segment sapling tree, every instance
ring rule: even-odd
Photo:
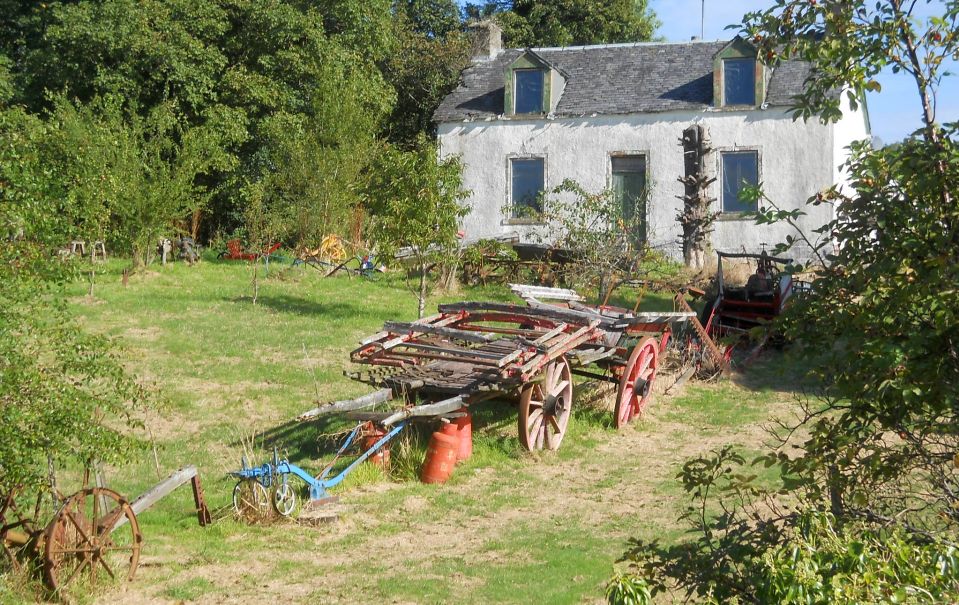
[[[246,201],[243,213],[243,221],[247,251],[255,256],[250,263],[252,296],[252,304],[257,304],[259,292],[259,266],[262,259],[265,269],[269,261],[269,251],[276,242],[282,241],[292,228],[294,212],[290,207],[270,195],[261,183],[254,183],[242,188]]]
[[[374,163],[365,199],[370,216],[372,245],[383,258],[391,258],[401,251],[407,253],[419,274],[417,293],[419,318],[424,316],[429,274],[438,264],[453,257],[458,246],[457,234],[459,221],[469,210],[461,203],[467,194],[462,187],[461,164],[457,158],[439,159],[436,146],[421,139],[417,148],[411,151],[402,151],[391,146],[385,147]]]
[[[609,293],[618,285],[617,280],[634,277],[642,262],[649,254],[647,224],[645,213],[647,192],[637,198],[623,198],[610,189],[594,193],[588,191],[574,181],[568,179],[551,191],[548,199],[544,200],[541,218],[546,223],[545,240],[556,246],[569,250],[576,256],[576,262],[570,263],[568,270],[571,278],[597,290],[599,303],[605,303]]]

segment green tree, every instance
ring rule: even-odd
[[[384,75],[396,91],[396,103],[385,128],[389,140],[406,148],[412,148],[421,134],[434,135],[433,114],[441,102],[459,83],[461,72],[469,66],[471,45],[468,36],[461,30],[457,8],[452,0],[404,0],[396,2],[394,23],[395,33],[395,50],[383,63]]]
[[[57,466],[84,465],[95,459],[109,463],[127,461],[139,451],[132,430],[137,426],[136,411],[146,401],[144,391],[128,376],[106,340],[85,334],[65,309],[62,286],[75,277],[75,265],[51,253],[61,244],[67,221],[63,212],[62,181],[45,163],[43,146],[50,135],[47,125],[19,107],[10,105],[11,86],[5,60],[0,56],[0,284],[0,414],[0,493],[5,494],[17,489],[48,489],[48,458]]]
[[[795,108],[797,117],[830,121],[841,117],[840,93],[856,107],[867,90],[879,88],[875,76],[884,68],[906,75],[914,83],[923,127],[900,145],[873,150],[866,141],[854,144],[846,167],[850,185],[833,187],[810,200],[810,205],[834,204],[836,218],[815,233],[790,235],[780,251],[800,241],[813,247],[823,264],[806,268],[815,274],[810,294],[793,306],[784,326],[821,386],[820,396],[805,403],[799,423],[787,425],[782,447],[754,461],[777,470],[781,481],[772,487],[760,485],[744,460],[730,449],[686,463],[682,476],[692,502],[686,516],[697,534],[696,541],[667,547],[638,542],[628,557],[661,587],[672,584],[703,597],[744,602],[954,602],[959,594],[955,556],[959,533],[959,497],[955,472],[959,447],[959,267],[959,150],[957,125],[940,126],[935,117],[935,99],[945,60],[959,54],[959,1],[943,2],[938,16],[922,23],[912,15],[917,3],[894,0],[825,3],[779,0],[772,9],[747,15],[744,31],[771,64],[790,57],[810,61],[816,68]],[[783,210],[759,191],[758,222],[794,221],[803,210]]]
[[[221,138],[222,152],[234,156],[233,168],[204,175],[201,183],[214,196],[209,207],[217,219],[212,227],[241,224],[246,181],[266,179],[278,166],[273,160],[289,150],[274,149],[276,118],[317,125],[317,108],[324,108],[323,122],[341,122],[329,114],[337,108],[369,112],[377,121],[373,130],[379,132],[395,98],[377,66],[389,56],[393,46],[389,0],[328,0],[309,4],[288,0],[265,3],[252,0],[82,0],[74,2],[27,3],[1,24],[10,30],[9,44],[17,58],[15,69],[18,95],[34,113],[52,109],[53,94],[63,91],[82,105],[99,98],[115,96],[125,99],[124,111],[146,121],[157,107],[169,107],[179,123],[171,134],[176,138],[196,127],[226,128],[231,136]],[[370,126],[351,120],[341,120],[365,128],[345,138],[368,141]]]
[[[638,42],[651,40],[660,24],[646,0],[514,0],[510,2],[496,2],[467,6],[467,14],[472,16],[493,15],[503,28],[504,42],[507,47],[567,46],[605,43]]]
[[[378,156],[372,167],[372,173],[365,198],[371,221],[371,238],[379,255],[384,258],[392,258],[399,252],[405,253],[419,272],[418,289],[418,317],[424,316],[429,273],[438,263],[450,259],[457,246],[458,221],[469,210],[460,203],[467,196],[461,185],[461,163],[455,158],[440,160],[435,146],[422,140],[415,150],[403,151],[393,147],[386,147]]]
[[[64,188],[67,192],[69,213],[74,220],[69,229],[83,229],[88,233],[104,228],[109,219],[108,241],[131,250],[134,267],[144,266],[152,254],[157,239],[170,233],[176,221],[184,219],[205,203],[209,193],[197,178],[231,167],[233,157],[224,152],[224,138],[230,134],[229,127],[217,128],[215,122],[185,130],[170,104],[158,106],[145,118],[126,110],[117,98],[99,98],[86,105],[78,105],[60,97],[55,100],[50,122],[57,145],[48,159],[65,180]]]

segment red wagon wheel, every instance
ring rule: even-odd
[[[648,337],[638,344],[633,350],[624,369],[619,385],[614,413],[616,428],[622,428],[629,422],[643,413],[651,397],[651,389],[655,378],[658,365],[659,349],[659,344],[654,338]]]
[[[132,580],[137,568],[142,539],[135,513],[128,502],[117,493],[110,489],[95,487],[81,490],[67,499],[45,531],[44,562],[44,573],[48,586],[54,591],[62,590],[82,577],[86,578],[87,589],[94,589],[98,580]]]
[[[571,413],[573,395],[572,376],[569,364],[563,356],[545,366],[541,372],[542,380],[524,385],[521,392],[518,419],[518,431],[520,441],[524,447],[530,451],[540,450],[544,448],[552,450],[558,449],[566,431]]]

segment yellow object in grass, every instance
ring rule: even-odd
[[[345,258],[346,252],[341,238],[335,234],[328,234],[322,241],[319,250],[320,256],[327,259],[332,262],[339,262]]]

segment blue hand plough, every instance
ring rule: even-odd
[[[285,517],[293,516],[298,506],[297,489],[289,482],[293,476],[303,481],[309,489],[309,506],[321,505],[332,500],[328,490],[341,483],[349,473],[373,455],[405,428],[406,424],[401,422],[394,426],[350,464],[334,476],[330,477],[336,460],[352,445],[368,423],[362,421],[347,436],[331,461],[319,475],[315,476],[284,458],[279,458],[278,451],[274,449],[272,460],[257,466],[249,466],[246,457],[242,458],[242,468],[228,474],[238,478],[233,494],[233,508],[240,517],[250,521],[257,521],[269,518],[274,512]]]

